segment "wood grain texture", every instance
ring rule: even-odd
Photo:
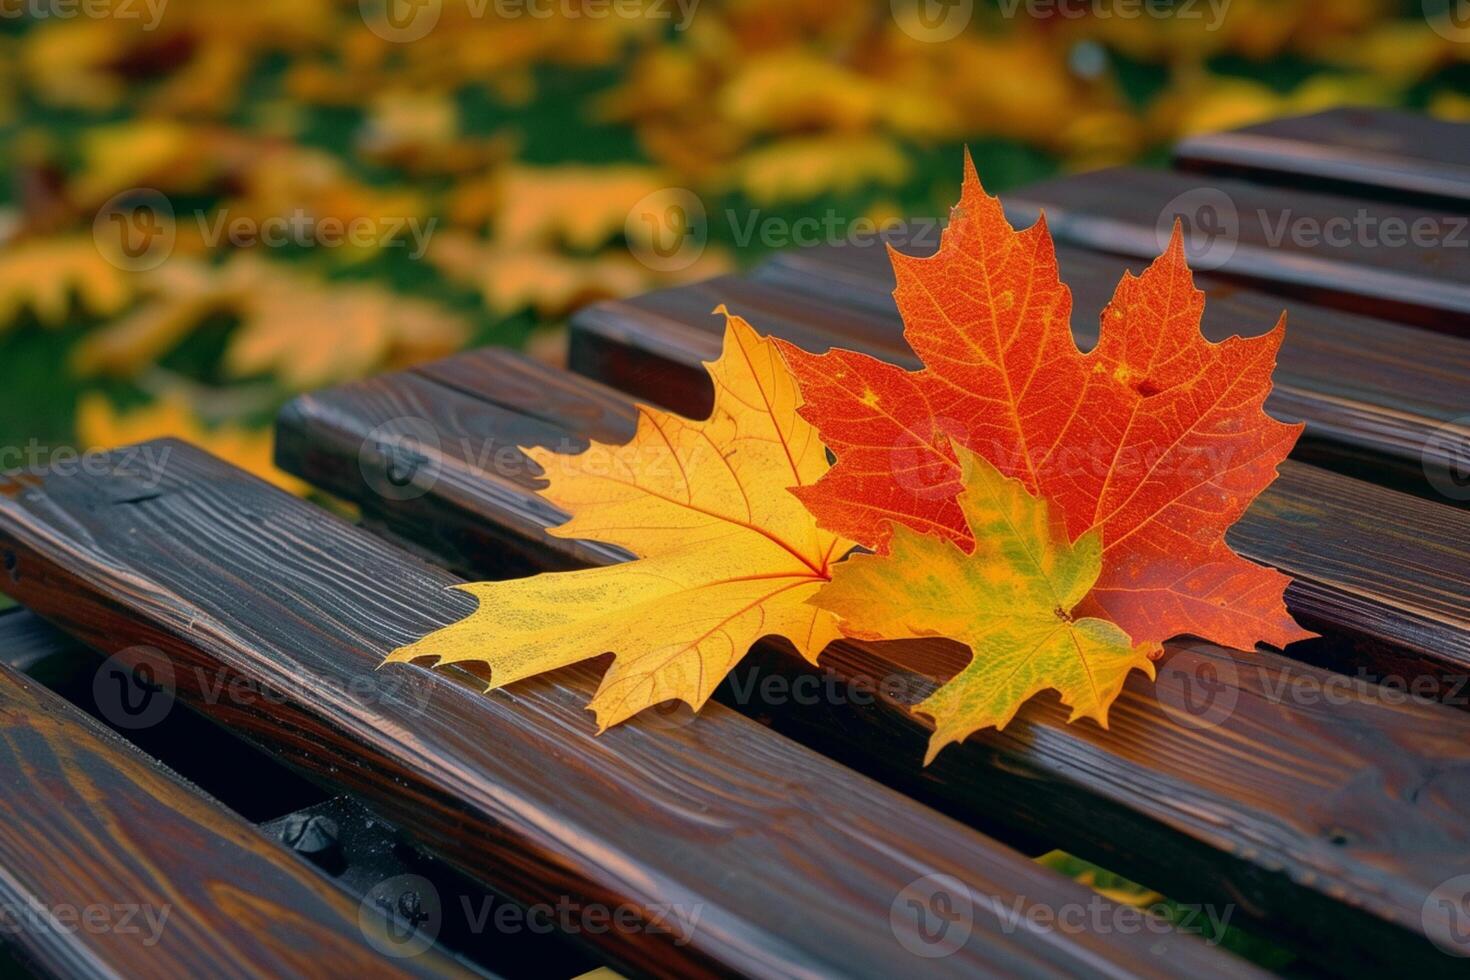
[[[1120,168],[1033,184],[1006,196],[1006,213],[1017,226],[1033,224],[1043,210],[1056,240],[1094,249],[1150,259],[1162,252],[1175,216],[1197,222],[1199,207],[1214,207],[1225,231],[1215,252],[1207,252],[1208,267],[1191,248],[1191,261],[1200,268],[1212,267],[1217,275],[1255,284],[1316,303],[1463,336],[1470,332],[1470,229],[1465,216],[1422,207],[1250,183],[1230,178],[1128,168]]]
[[[1436,206],[1463,209],[1470,205],[1470,125],[1395,110],[1345,107],[1300,117],[1278,119],[1232,131],[1190,137],[1180,142],[1174,149],[1174,164],[1183,169],[1237,175],[1318,189],[1326,185],[1363,196],[1415,200]]]
[[[354,793],[431,851],[521,902],[569,903],[631,909],[637,924],[586,937],[617,962],[659,976],[902,976],[919,968],[933,976],[1169,976],[1254,972],[1190,936],[1004,927],[993,900],[1056,908],[1095,901],[1092,892],[949,820],[717,705],[687,728],[643,720],[593,738],[594,720],[586,708],[597,673],[589,666],[530,681],[490,698],[466,675],[403,665],[376,671],[386,652],[471,612],[473,600],[447,589],[459,580],[387,546],[373,536],[184,444],[150,443],[162,473],[134,470],[120,453],[86,474],[50,475],[0,502],[0,551],[11,570],[4,589],[55,624],[103,651],[146,642],[170,658],[179,698],[339,790]],[[930,874],[951,875],[976,903],[972,935],[950,956],[921,961],[901,946],[889,915],[914,881]],[[210,697],[210,680],[251,685],[270,697]],[[698,922],[679,935],[666,925],[670,905]]]
[[[1294,454],[1297,458],[1453,505],[1465,506],[1466,500],[1447,498],[1438,488],[1463,468],[1470,451],[1470,344],[1459,338],[1395,327],[1392,323],[1270,295],[1203,274],[1197,280],[1207,296],[1202,332],[1212,340],[1263,332],[1287,310],[1288,328],[1267,410],[1280,420],[1305,422],[1308,427]],[[780,297],[765,298],[767,288],[819,299],[827,309],[825,325],[841,310],[856,308],[855,319],[886,318],[888,337],[869,351],[880,357],[884,348],[897,351],[896,362],[911,355],[902,340],[902,325],[892,298],[893,272],[882,248],[835,246],[790,251],[773,256],[746,285],[738,280],[713,280],[701,288],[740,310],[742,295],[753,295],[766,305],[779,305]],[[573,354],[582,361],[595,361],[636,332],[623,324],[628,316],[698,322],[704,318],[693,311],[713,297],[670,290],[592,308],[573,320]],[[1057,249],[1061,274],[1073,293],[1073,333],[1082,349],[1095,345],[1101,314],[1126,268],[1138,273],[1146,263],[1062,245]],[[861,345],[873,330],[867,325],[859,336],[813,337],[808,348]]]
[[[355,973],[374,976],[469,975],[435,952],[402,961],[380,956],[367,945],[358,926],[359,904],[296,857],[32,680],[0,664],[0,908],[7,942],[13,943],[36,970],[59,977],[93,976],[332,977]]]
[[[1460,808],[1470,802],[1470,717],[1269,653],[1245,654],[1198,644],[1174,644],[1157,688],[1135,675],[1113,710],[1112,730],[1066,723],[1066,712],[1053,697],[1034,701],[1004,733],[987,732],[943,753],[926,771],[916,766],[929,730],[905,709],[962,665],[963,651],[941,640],[910,644],[904,659],[926,665],[919,671],[897,664],[892,645],[837,644],[823,656],[824,673],[812,673],[780,643],[765,647],[718,694],[719,699],[958,817],[1034,834],[1090,856],[1184,900],[1233,903],[1242,921],[1295,943],[1349,973],[1414,960],[1427,969],[1446,969],[1417,932],[1424,897],[1452,870],[1470,861]],[[634,427],[631,401],[614,413],[614,396],[599,385],[538,366],[503,351],[485,350],[433,366],[301,397],[282,416],[278,443],[284,468],[360,504],[377,519],[483,578],[620,560],[616,548],[549,537],[537,525],[560,523],[561,516],[535,502],[536,473],[511,446],[579,446],[587,433],[603,440],[627,439]],[[382,421],[406,415],[421,418],[435,445],[404,436],[397,448],[437,475],[425,493],[410,500],[385,500],[359,465],[360,448]],[[1269,515],[1282,553],[1338,546],[1333,513],[1304,508],[1284,494]],[[1320,586],[1335,616],[1373,587],[1362,582],[1385,557],[1367,554],[1322,577],[1359,577],[1348,596]],[[1367,601],[1357,614],[1366,633],[1382,628],[1371,617],[1394,619],[1401,636],[1420,628],[1387,597]],[[1319,504],[1337,477],[1295,466],[1300,493]],[[813,675],[827,694],[805,699],[764,697],[761,677],[792,691]],[[1330,708],[1310,703],[1311,690],[1340,690]],[[1293,599],[1299,610],[1319,600],[1315,584]],[[1442,614],[1464,617],[1464,607],[1445,597]],[[547,420],[566,418],[560,434]]]

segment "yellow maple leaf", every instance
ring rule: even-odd
[[[526,450],[550,481],[541,494],[573,517],[551,532],[559,537],[594,539],[629,549],[638,559],[621,565],[458,587],[480,601],[476,613],[389,655],[389,662],[435,656],[441,664],[475,661],[491,666],[490,689],[610,652],[616,655],[590,705],[603,729],[660,702],[678,698],[698,710],[753,643],[765,635],[783,635],[811,662],[838,633],[833,616],[807,603],[852,543],[821,530],[787,487],[812,485],[828,468],[826,453],[811,425],[800,418],[797,388],[778,352],[741,318],[727,315],[723,355],[707,365],[717,391],[712,417],[700,423],[641,406],[635,437],[625,445],[593,443],[588,451],[571,457],[540,449]]]
[[[536,243],[562,243],[579,250],[595,249],[623,231],[630,211],[644,198],[669,187],[669,181],[651,168],[633,165],[610,166],[566,166],[538,168],[520,166],[509,168],[503,176],[495,225],[496,239],[511,248]]]
[[[733,163],[730,178],[755,203],[763,206],[810,198],[827,193],[850,193],[874,183],[886,186],[898,186],[908,179],[911,171],[910,161],[898,144],[882,136],[835,134],[787,139],[750,151]]]
[[[914,708],[936,722],[924,764],[931,762],[941,748],[986,727],[1004,728],[1025,701],[1045,689],[1056,689],[1072,711],[1071,720],[1090,716],[1106,729],[1108,709],[1133,668],[1154,676],[1150,645],[1137,645],[1115,624],[1096,618],[1073,618],[1071,612],[1088,594],[1101,572],[1102,536],[1093,530],[1071,543],[1046,502],[1029,495],[1019,481],[1006,478],[983,459],[957,446],[965,489],[957,499],[977,543],[970,555],[951,542],[896,525],[889,555],[858,555],[835,568],[831,583],[818,592],[813,603],[837,615],[845,635],[881,641],[945,635],[968,645],[974,657],[966,668]]]
[[[32,239],[8,246],[0,256],[0,329],[10,325],[24,309],[30,308],[42,324],[54,326],[64,323],[70,311],[74,294],[83,310],[105,316],[116,314],[132,299],[134,284],[126,272],[108,260],[91,237],[77,236],[56,239]]]
[[[378,367],[402,367],[448,354],[462,347],[470,333],[468,322],[430,302],[397,294],[372,282],[321,282],[282,265],[243,252],[217,268],[184,259],[173,259],[144,277],[150,299],[126,316],[93,333],[75,349],[72,364],[80,373],[131,376],[151,364],[212,313],[230,313],[240,319],[225,353],[224,369],[235,378],[270,372],[290,388],[300,390],[358,377]]]
[[[231,423],[207,428],[196,414],[187,398],[176,392],[168,393],[154,403],[124,412],[117,411],[105,396],[94,392],[84,396],[78,404],[76,425],[79,441],[89,449],[108,450],[157,438],[174,437],[208,447],[213,454],[231,464],[294,494],[305,495],[310,487],[274,466],[272,433],[270,429],[248,429]]]
[[[651,269],[623,250],[610,250],[591,257],[568,256],[536,245],[512,249],[494,242],[485,242],[451,229],[437,235],[428,253],[431,262],[449,277],[478,289],[488,309],[500,316],[533,307],[542,319],[559,317],[597,300],[626,297],[664,285],[709,278],[730,271],[731,265],[726,252],[708,248],[688,267],[670,272]]]

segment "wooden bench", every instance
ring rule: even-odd
[[[174,441],[114,455],[108,472],[33,474],[0,484],[0,586],[33,611],[0,616],[0,720],[21,771],[64,757],[117,809],[145,788],[127,823],[70,812],[64,782],[29,776],[55,803],[13,798],[11,824],[55,839],[5,833],[0,897],[37,895],[46,906],[174,900],[189,925],[170,935],[175,963],[213,965],[249,931],[273,936],[226,973],[311,972],[291,951],[348,942],[347,960],[424,974],[611,967],[635,975],[1252,976],[1259,970],[1186,921],[1168,930],[1031,860],[1054,847],[1096,862],[1297,954],[1297,972],[1460,974],[1465,962],[1445,953],[1470,926],[1462,876],[1470,872],[1470,515],[1455,490],[1470,437],[1470,341],[1457,335],[1456,281],[1445,274],[1439,291],[1385,303],[1345,255],[1329,254],[1346,285],[1336,293],[1264,262],[1224,265],[1206,281],[1210,336],[1269,326],[1284,305],[1292,314],[1271,412],[1308,423],[1301,448],[1230,536],[1237,550],[1295,575],[1288,605],[1320,638],[1279,653],[1233,651],[1183,639],[1171,644],[1156,684],[1132,678],[1103,731],[1041,697],[1003,732],[983,732],[918,767],[928,729],[907,709],[962,664],[963,651],[942,641],[915,642],[899,665],[883,645],[840,642],[813,669],[781,642],[761,643],[699,716],[657,709],[596,737],[586,703],[602,665],[564,669],[487,696],[469,672],[379,665],[385,652],[467,612],[472,601],[444,588],[466,576],[503,577],[623,561],[619,549],[548,535],[565,517],[537,496],[538,474],[517,446],[577,447],[631,436],[634,398],[698,416],[712,397],[699,362],[718,353],[717,303],[811,350],[839,343],[910,365],[881,248],[830,247],[778,255],[750,273],[590,308],[574,321],[569,373],[494,348],[297,398],[279,417],[277,454],[283,467],[361,508],[357,527]],[[286,764],[308,794],[243,818],[228,781],[206,796],[17,671],[30,671],[63,694],[121,667],[181,703],[168,721],[241,736],[238,772]],[[1375,130],[1417,131],[1399,116],[1369,113],[1333,143],[1317,117],[1274,127],[1270,140],[1314,142],[1313,170],[1292,171],[1290,150],[1228,162],[1239,200],[1266,200],[1291,181],[1330,176],[1377,213],[1454,213],[1445,181],[1470,153],[1436,161],[1432,181],[1414,181],[1408,143],[1381,184],[1349,162]],[[1122,246],[1073,234],[1061,254],[1083,341],[1127,260],[1092,250]],[[121,941],[41,931],[16,938],[25,956],[58,973],[80,962],[125,965],[143,954]],[[1023,191],[1013,199],[1103,208],[1117,178],[1104,173]],[[570,912],[547,937],[466,914],[489,900]],[[150,859],[148,876],[65,849],[59,829]],[[1208,145],[1157,187],[1213,185]],[[227,882],[202,844],[220,837],[234,849]],[[134,831],[158,810],[173,838],[153,843]],[[285,925],[271,917],[293,888],[302,911]],[[627,914],[617,927],[587,929],[589,911]],[[1400,255],[1382,268],[1410,277],[1416,259]],[[1103,213],[1112,230],[1138,215]]]

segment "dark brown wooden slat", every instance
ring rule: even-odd
[[[361,971],[370,976],[470,975],[436,952],[397,960],[379,955],[367,944],[359,925],[359,902],[336,888],[299,859],[32,680],[0,664],[0,878],[0,901],[5,917],[4,941],[16,945],[34,968],[54,976],[339,976]]]
[[[1033,224],[1043,210],[1056,240],[1094,249],[1150,259],[1161,252],[1175,216],[1183,217],[1188,227],[1196,227],[1206,207],[1231,231],[1214,240],[1214,249],[1190,245],[1190,256],[1196,267],[1331,307],[1372,315],[1462,336],[1470,331],[1470,219],[1461,214],[1187,173],[1121,168],[1033,184],[1007,195],[1006,212],[1017,226]],[[1421,223],[1427,246],[1407,236]],[[1296,228],[1316,230],[1314,238],[1285,231]]]
[[[149,443],[161,470],[130,465],[124,452],[86,473],[54,474],[0,501],[0,552],[9,571],[4,589],[47,619],[100,650],[147,642],[170,658],[179,698],[333,786],[359,796],[436,854],[523,902],[570,902],[640,910],[645,928],[586,935],[615,960],[657,975],[894,976],[923,966],[930,975],[1175,975],[1251,970],[1188,936],[1126,936],[1117,931],[1008,929],[997,910],[1014,899],[1046,908],[1094,902],[1094,894],[988,839],[716,705],[692,726],[625,724],[597,738],[587,705],[596,681],[590,665],[520,684],[515,692],[487,698],[468,676],[402,666],[375,671],[387,651],[472,611],[472,599],[447,589],[459,580],[403,554],[362,531],[182,443]],[[952,875],[976,901],[973,936],[950,956],[920,962],[899,943],[889,917],[911,883],[929,874]],[[680,936],[650,928],[670,904],[699,922]],[[239,680],[271,695],[254,699],[210,696],[211,682]]]
[[[955,646],[938,641],[912,645],[932,667],[921,674],[898,666],[885,645],[838,644],[822,658],[841,696],[800,702],[752,697],[768,674],[791,684],[808,672],[796,658],[765,649],[720,698],[963,819],[997,822],[1080,850],[1182,898],[1210,901],[1230,895],[1250,924],[1305,944],[1343,970],[1369,970],[1411,957],[1444,967],[1414,936],[1425,895],[1461,863],[1467,831],[1455,809],[1470,800],[1470,718],[1437,705],[1396,703],[1406,698],[1268,653],[1243,654],[1202,645],[1174,646],[1157,688],[1135,676],[1116,705],[1109,734],[1090,724],[1070,725],[1054,698],[1034,702],[1005,733],[990,732],[947,750],[928,771],[916,768],[928,730],[905,710],[963,662]],[[278,446],[282,466],[362,506],[396,531],[439,551],[452,565],[493,576],[619,560],[617,549],[549,537],[536,526],[562,519],[534,503],[535,471],[510,447],[535,444],[573,450],[587,434],[603,440],[627,439],[634,423],[630,402],[615,414],[605,388],[487,349],[434,365],[299,398],[281,418]],[[361,448],[386,419],[418,417],[434,444],[406,437],[393,442],[400,459],[418,459],[425,493],[407,500],[376,495],[377,474],[363,472]],[[1187,698],[1218,677],[1214,688],[1234,709],[1216,720],[1205,707],[1201,729],[1177,721]],[[1330,710],[1296,702],[1295,690],[1350,687]],[[503,562],[509,538],[515,538],[513,563]],[[560,434],[546,420],[565,418]],[[860,696],[877,690],[871,707]]]
[[[1390,323],[1265,294],[1205,275],[1198,282],[1208,295],[1202,331],[1212,340],[1259,332],[1274,324],[1284,308],[1288,313],[1288,330],[1267,409],[1276,417],[1308,424],[1296,458],[1463,507],[1469,494],[1446,498],[1439,488],[1460,481],[1470,455],[1470,342],[1422,331],[1403,332]],[[741,294],[762,295],[766,286],[817,298],[829,311],[856,306],[864,317],[887,317],[889,347],[901,351],[900,364],[910,354],[901,339],[902,325],[892,298],[893,274],[885,249],[847,246],[806,249],[779,254],[754,273],[759,286],[714,280],[702,287],[739,310]],[[693,310],[714,296],[689,295],[676,314],[677,289],[589,309],[573,320],[573,357],[592,362],[622,363],[611,350],[640,332],[622,325],[632,306],[642,315],[695,318]],[[1138,272],[1144,263],[1062,245],[1057,249],[1063,279],[1073,291],[1073,331],[1082,348],[1096,343],[1100,316],[1125,268]],[[817,338],[809,347],[861,345],[838,331],[833,339]],[[881,344],[869,351],[883,357]]]
[[[1320,189],[1324,182],[1369,197],[1389,196],[1420,200],[1434,205],[1464,208],[1470,204],[1470,125],[1395,110],[1344,107],[1307,116],[1278,119],[1232,131],[1195,136],[1181,141],[1173,151],[1176,165],[1186,169],[1252,177]]]

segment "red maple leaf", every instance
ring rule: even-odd
[[[1278,646],[1314,635],[1298,627],[1284,608],[1285,575],[1235,555],[1224,534],[1272,479],[1303,428],[1273,420],[1263,410],[1286,320],[1264,335],[1211,343],[1199,332],[1205,297],[1194,286],[1177,226],[1168,250],[1139,277],[1126,273],[1103,316],[1099,343],[1084,355],[1070,332],[1071,294],[1061,280],[1046,219],[1019,233],[1010,226],[997,199],[985,193],[967,153],[962,196],[935,255],[924,259],[891,252],[906,339],[926,367],[914,373],[849,350],[812,355],[783,342],[779,347],[799,380],[806,417],[838,460],[817,484],[795,490],[823,527],[884,552],[894,522],[951,539],[968,551],[974,543],[955,499],[962,486],[953,445],[965,446],[1061,510],[1071,540],[1100,527],[1104,547],[1102,576],[1077,613],[1115,621],[1139,644],[1185,633],[1246,650],[1262,640]]]

